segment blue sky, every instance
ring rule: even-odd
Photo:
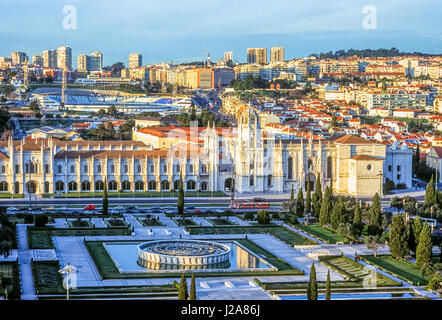
[[[183,62],[202,59],[204,47],[211,55],[213,60],[222,57],[224,50],[233,50],[235,60],[244,61],[246,47],[260,47],[285,46],[287,59],[332,50],[358,48],[396,47],[401,50],[434,53],[442,53],[442,7],[439,0],[337,0],[333,1],[319,0],[132,0],[0,0],[0,56],[8,56],[12,50],[25,51],[31,56],[67,43],[73,50],[74,65],[78,54],[100,50],[103,54],[105,66],[120,60],[126,64],[130,52],[142,52],[144,64],[167,61]],[[377,30],[364,30],[362,23],[365,16],[362,12],[364,5],[373,5],[377,11]],[[62,11],[65,5],[74,5],[77,10],[77,30],[67,30],[63,28],[64,15]]]

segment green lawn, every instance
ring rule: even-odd
[[[352,281],[361,282],[365,279],[364,278],[370,275],[370,271],[362,265],[355,261],[354,261],[347,257],[343,256],[320,256],[319,259],[322,263],[328,266],[332,269],[342,274]],[[376,273],[376,287],[393,286],[399,286],[400,284],[393,280],[383,275]]]
[[[205,219],[207,220],[211,223],[216,226],[219,225],[236,225],[231,221],[229,220],[224,218],[220,218],[220,219],[215,218],[213,219]]]
[[[4,288],[2,285],[0,292],[0,296],[5,296],[5,289],[7,289],[8,295],[8,299],[20,299],[20,289],[19,268],[17,262],[0,262],[0,272],[3,284],[6,286]]]
[[[179,226],[195,226],[198,224],[191,219],[177,218],[172,220]]]
[[[65,294],[67,290],[63,289],[62,278],[58,271],[60,268],[58,261],[32,261],[32,267],[34,278],[34,284],[37,294]],[[70,289],[70,295],[74,296],[84,294],[102,294],[147,293],[155,293],[168,292],[172,293],[177,292],[177,288],[172,284],[166,284],[164,285],[154,285],[132,286],[116,286],[94,287],[82,287],[74,289]]]
[[[0,198],[12,198],[12,196],[15,198],[23,198],[24,196],[23,194],[19,194],[3,193],[4,192],[0,193]]]
[[[68,220],[67,223],[68,227],[71,228],[93,228],[94,226],[94,225],[91,221],[87,220]]]
[[[414,264],[401,259],[397,260],[390,255],[379,255],[375,257],[371,255],[365,255],[360,257],[364,259],[364,260],[396,275],[400,278],[404,280],[413,282],[415,284],[424,285],[428,284],[429,278],[427,277],[423,277],[421,272]]]
[[[123,198],[142,197],[161,197],[170,198],[168,197],[176,198],[179,194],[176,192],[172,192],[166,191],[164,192],[108,192],[108,197],[119,197]],[[103,194],[102,192],[70,192],[66,193],[62,193],[60,196],[57,194],[46,194],[42,196],[45,198],[51,198],[52,196],[55,198],[91,198],[93,197],[98,198],[102,198]],[[220,191],[210,192],[185,191],[185,197],[201,197],[205,198],[216,197],[226,197],[227,195]]]
[[[327,243],[334,244],[338,242],[344,242],[348,241],[346,238],[329,229],[325,228],[318,224],[305,225],[303,224],[295,224],[297,225],[292,225],[293,227],[298,228],[311,234],[323,241]]]
[[[164,224],[159,220],[157,219],[147,218],[145,219],[141,219],[137,220],[145,227],[158,226],[164,226]]]
[[[174,272],[160,273],[131,273],[121,274],[104,247],[102,241],[86,241],[85,244],[93,261],[103,279],[120,279],[143,278],[164,278],[181,277],[182,272],[172,273]],[[263,254],[266,260],[277,268],[278,268],[278,271],[252,271],[230,272],[199,272],[198,275],[204,277],[234,276],[263,275],[301,275],[303,272],[291,266],[287,263],[249,240],[245,239],[228,239],[236,241],[256,254]],[[132,241],[139,244],[139,241],[134,241]]]
[[[107,227],[111,228],[120,227],[128,227],[128,225],[126,221],[119,219],[112,219],[108,220],[104,220],[105,223]]]
[[[245,226],[226,226],[204,227],[193,227],[191,226],[186,229],[192,234],[245,234],[268,233],[291,246],[296,245],[308,244],[312,244],[316,243],[309,239],[305,238],[298,234],[284,227],[272,224],[267,225]]]
[[[29,245],[31,249],[54,249],[53,244],[51,240],[51,236],[90,236],[123,235],[131,235],[130,227],[99,228],[42,228],[28,227],[28,233]]]

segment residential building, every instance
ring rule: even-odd
[[[72,49],[68,46],[59,46],[57,50],[57,67],[63,69],[71,70],[72,68]]]
[[[142,66],[142,55],[139,53],[133,53],[129,55],[129,69],[138,68]]]
[[[280,63],[284,62],[284,47],[272,47],[271,49],[270,58],[270,62],[273,63]]]
[[[267,49],[265,48],[248,48],[247,51],[247,63],[252,64],[261,64],[259,65],[267,64]]]

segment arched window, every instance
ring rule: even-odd
[[[208,186],[207,182],[203,181],[201,184],[201,190],[203,191],[207,191],[208,187]]]
[[[16,173],[20,173],[20,167],[17,163],[15,166],[15,171]]]
[[[71,165],[70,169],[71,173],[75,173],[75,166],[73,165]]]
[[[64,183],[62,181],[58,181],[55,183],[55,187],[56,191],[64,191]]]
[[[50,185],[48,181],[47,180],[44,184],[44,193],[49,193],[49,191]]]
[[[129,181],[123,181],[122,184],[122,190],[126,191],[131,190],[131,185]]]
[[[95,182],[95,189],[96,191],[100,191],[104,190],[104,185],[103,181],[99,180]]]
[[[166,173],[167,173],[167,165],[164,165],[163,168],[163,172]]]
[[[6,181],[2,181],[1,183],[0,181],[0,192],[7,192],[8,190],[8,183]]]
[[[78,191],[77,184],[75,181],[72,181],[68,183],[68,190],[71,191]]]
[[[189,172],[192,173],[193,173],[193,164],[190,164],[189,167]]]
[[[187,183],[187,190],[194,190],[196,189],[196,185],[195,181],[191,180],[190,179]]]
[[[169,190],[170,186],[169,181],[165,180],[163,181],[161,181],[161,190]]]
[[[62,166],[60,165],[58,165],[57,169],[58,173],[62,173]]]
[[[135,184],[135,190],[139,191],[140,190],[144,190],[144,183],[141,181],[136,181]]]
[[[251,175],[249,179],[249,184],[250,186],[254,186],[254,175]]]
[[[29,172],[32,173],[36,173],[36,167],[32,161],[29,163]]]
[[[151,165],[150,168],[150,172],[154,172],[154,165]]]
[[[84,181],[83,183],[82,181],[81,187],[82,191],[90,191],[90,182],[88,181]]]
[[[156,181],[152,181],[154,180],[148,182],[148,190],[156,190]]]
[[[328,179],[332,178],[332,159],[329,155],[329,157],[327,157],[327,168],[326,173]]]
[[[102,169],[101,171],[101,164],[98,164],[97,167],[97,172],[100,173],[101,173]]]
[[[180,166],[178,163],[176,166],[176,170],[179,174],[180,170]]]
[[[116,191],[117,189],[117,182],[114,180],[112,180],[108,182],[108,189],[111,191]]]
[[[2,165],[1,172],[4,174],[6,170],[5,165]]]
[[[48,174],[49,174],[49,165],[47,164],[45,164],[45,173]]]
[[[19,194],[20,192],[20,184],[19,182],[15,182],[14,185],[14,192],[15,194]]]
[[[201,169],[201,173],[207,173],[207,168],[206,164],[202,164]]]
[[[268,175],[267,180],[267,185],[270,186],[272,185],[272,175]]]
[[[174,181],[174,189],[175,191],[179,189],[179,186],[180,182],[181,181],[178,180]]]
[[[311,171],[315,168],[313,168],[313,163],[311,159],[308,159],[307,166],[308,166],[308,170]]]
[[[294,158],[290,157],[288,159],[288,179],[292,179],[293,177],[293,159]]]
[[[111,173],[114,173],[115,171],[115,166],[112,164],[110,168]]]
[[[84,172],[87,173],[88,171],[88,165],[84,165]]]
[[[141,166],[139,163],[137,167],[137,172],[140,173],[141,173]]]
[[[127,173],[128,171],[128,165],[125,165],[124,168],[124,172]]]

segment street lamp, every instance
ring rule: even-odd
[[[66,284],[67,294],[66,299],[69,300],[69,285],[70,287],[69,279],[69,275],[76,272],[74,267],[70,265],[69,266],[69,262],[65,267],[59,270],[59,273],[63,275],[64,274],[66,274]]]

